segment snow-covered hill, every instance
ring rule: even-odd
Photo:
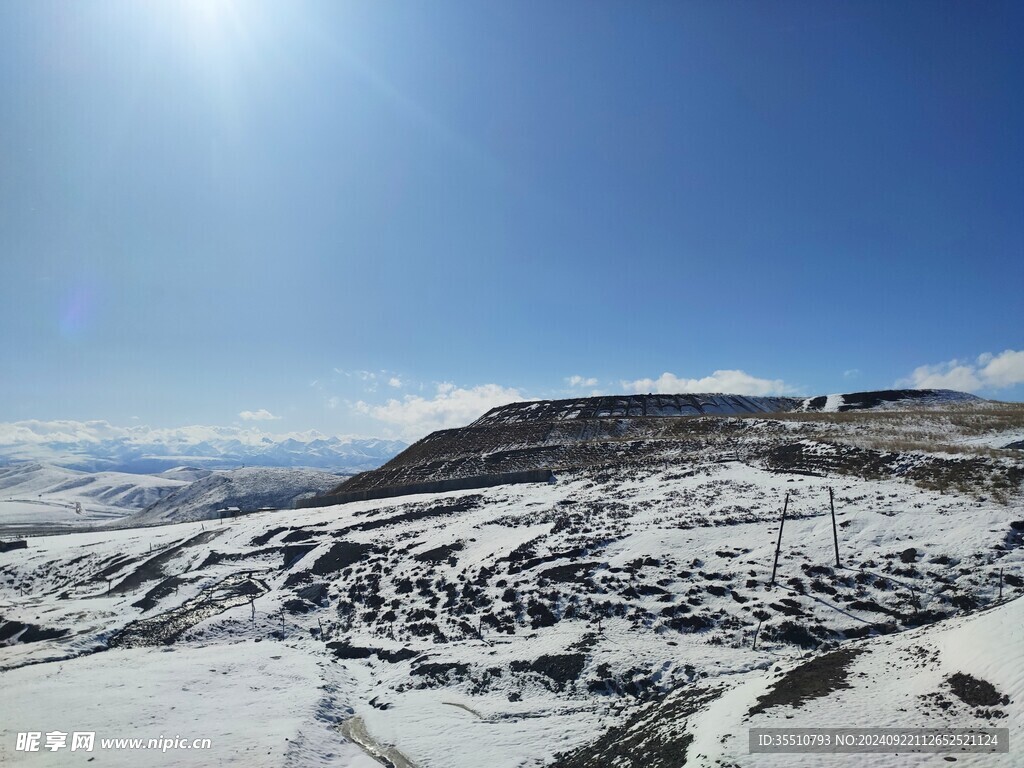
[[[0,762],[27,766],[35,756],[13,750],[17,731],[96,730],[98,736],[177,734],[213,738],[212,751],[175,752],[173,765],[372,765],[370,756],[417,768],[556,766],[560,768],[819,765],[792,755],[750,755],[746,739],[750,726],[1008,726],[1012,745],[1024,738],[1024,685],[1020,631],[1024,589],[1024,457],[964,443],[964,439],[1020,428],[1024,407],[955,403],[928,409],[765,413],[738,418],[710,416],[628,425],[627,439],[603,441],[598,463],[558,469],[554,484],[524,484],[247,515],[231,519],[33,538],[26,549],[0,553],[0,663],[6,695],[21,703],[0,725]],[[933,765],[946,759],[887,755],[827,756],[835,766]],[[196,511],[230,503],[222,483],[213,474],[190,487]],[[958,764],[1014,768],[1020,761],[1010,754],[954,755]],[[129,765],[131,753],[107,751],[103,761]],[[518,440],[522,425],[493,426]]]
[[[62,527],[92,525],[126,516],[145,508],[190,482],[187,477],[163,476],[110,472],[91,473],[31,462],[0,467],[0,530],[9,533],[26,528]]]
[[[101,421],[86,422],[64,421],[25,421],[0,425],[0,463],[34,461],[87,471],[105,470],[138,473],[156,473],[184,465],[209,469],[229,469],[243,466],[302,467],[349,473],[377,467],[406,446],[399,441],[328,436],[315,431],[280,435],[234,427],[193,426],[176,429],[154,429],[147,427],[117,427]]]
[[[247,512],[263,508],[290,509],[295,500],[315,495],[337,485],[340,479],[339,475],[311,470],[253,467],[213,472],[185,486],[178,488],[125,521],[128,525],[143,525],[217,518],[218,510],[232,508]]]
[[[922,451],[945,450],[951,444],[960,444],[951,450],[962,453],[970,447],[1003,447],[1024,433],[1024,409],[1019,405],[986,401],[969,394],[942,390],[895,390],[831,395],[804,400],[715,394],[685,395],[639,395],[515,403],[495,408],[466,427],[435,432],[421,439],[381,467],[355,475],[336,489],[338,493],[371,491],[433,481],[546,469],[575,469],[620,463],[625,455],[634,463],[668,450],[697,455],[712,449],[720,455],[781,465],[797,450],[779,450],[787,442],[796,444],[803,440],[849,446],[856,455],[848,455],[844,467],[853,472],[885,461],[864,451],[908,450],[910,440]],[[974,473],[983,480],[991,479],[987,472]],[[931,468],[944,476],[934,461]]]
[[[0,468],[0,534],[13,535],[60,531],[105,524],[128,525],[149,525],[216,518],[218,510],[233,507],[245,512],[263,508],[290,508],[295,500],[317,494],[337,485],[345,476],[313,470],[255,467],[214,471],[190,467],[177,467],[155,475],[108,472],[86,472],[49,465],[27,462]]]
[[[164,478],[189,482],[194,482],[209,476],[214,470],[185,466],[179,466],[168,469],[156,474],[156,476]]]

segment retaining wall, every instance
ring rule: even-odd
[[[357,501],[379,499],[407,495],[483,488],[509,484],[548,482],[555,476],[551,469],[535,469],[424,482],[395,486],[349,491],[297,501],[294,509],[327,506]]]

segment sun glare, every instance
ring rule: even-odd
[[[180,0],[180,5],[191,23],[206,28],[214,28],[223,24],[228,18],[234,14],[236,4],[234,0]]]
[[[178,0],[177,6],[195,44],[200,47],[213,48],[221,45],[237,26],[239,14],[239,3],[235,0]]]

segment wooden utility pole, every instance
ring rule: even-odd
[[[834,542],[836,563],[836,567],[840,567],[840,562],[838,544],[838,538],[836,518],[835,514],[833,490],[829,486],[829,496],[832,521],[834,538]]]
[[[776,574],[780,551],[782,534],[788,505],[789,492],[787,492],[784,502],[784,508],[782,514],[777,544],[773,566],[772,574],[769,588],[774,588]]]

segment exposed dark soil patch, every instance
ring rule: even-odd
[[[1012,521],[1010,524],[1010,529],[1006,535],[1004,545],[1005,549],[1013,549],[1021,547],[1024,543],[1024,520]]]
[[[714,620],[709,616],[702,614],[696,614],[688,616],[675,616],[666,622],[669,627],[681,632],[700,632],[711,628],[715,626]]]
[[[989,707],[999,705],[1007,705],[1010,701],[1008,696],[1002,694],[990,683],[967,674],[958,672],[949,677],[948,681],[954,694],[970,707]]]
[[[507,556],[497,559],[496,564],[506,560],[510,563],[508,570],[509,575],[522,572],[543,564],[562,559],[578,560],[580,558],[592,553],[585,546],[544,556],[534,557],[528,556],[533,552],[529,548],[519,547]]]
[[[323,555],[316,561],[310,569],[310,573],[323,576],[337,572],[358,562],[375,549],[372,545],[342,541],[336,543]]]
[[[170,562],[186,549],[207,543],[221,534],[222,530],[209,530],[201,532],[190,538],[141,563],[133,572],[110,590],[111,594],[123,594],[136,590],[147,582],[160,579],[168,575],[165,570]]]
[[[251,541],[251,546],[263,546],[275,536],[289,529],[285,526],[272,528],[254,537]]]
[[[80,587],[90,583],[101,583],[105,581],[111,576],[128,565],[138,561],[139,558],[125,555],[117,555],[102,562],[103,567],[86,581],[79,584]]]
[[[223,553],[215,550],[210,552],[207,557],[195,570],[202,570],[210,566],[225,562],[238,562],[249,559],[255,559],[268,556],[279,555],[283,548],[275,546],[244,552]]]
[[[70,629],[60,629],[46,628],[13,620],[5,620],[0,616],[0,645],[13,645],[19,643],[28,643],[60,638],[69,634]]]
[[[906,401],[937,396],[940,392],[924,389],[926,390],[883,390],[864,392],[848,393],[843,395],[843,403],[838,406],[839,412],[875,408],[884,403]],[[809,405],[810,410],[819,410],[825,407],[826,397],[815,397]]]
[[[282,609],[293,615],[305,614],[315,609],[315,606],[307,601],[299,599],[290,599],[282,602]]]
[[[847,603],[846,607],[852,610],[861,610],[895,616],[900,615],[895,611],[884,607],[872,600],[854,600]]]
[[[818,657],[786,673],[783,678],[776,682],[768,693],[758,698],[757,704],[749,710],[748,717],[763,712],[775,706],[786,706],[799,707],[813,699],[824,697],[837,690],[852,687],[847,681],[848,674],[847,667],[859,654],[864,653],[864,649],[847,649],[841,648]]]
[[[346,642],[336,641],[327,643],[328,647],[337,659],[363,659],[375,655],[382,660],[394,663],[413,658],[420,654],[409,648],[403,648],[395,651],[372,647],[352,646]]]
[[[798,602],[790,598],[783,598],[777,603],[771,603],[770,607],[782,614],[797,617],[802,617],[806,615]]]
[[[925,609],[903,616],[901,620],[904,625],[909,628],[930,624],[948,617],[950,613],[946,611],[930,609]]]
[[[597,562],[584,562],[554,567],[543,571],[538,574],[539,578],[547,578],[549,581],[557,583],[575,583],[584,584],[590,571],[601,564]]]
[[[415,560],[437,564],[443,563],[453,557],[455,552],[463,550],[465,545],[459,541],[449,545],[442,545],[432,549],[414,555]]]
[[[328,584],[320,582],[309,585],[295,591],[298,597],[311,603],[317,605],[323,605],[328,596]]]
[[[187,583],[189,579],[179,576],[170,576],[148,591],[144,597],[132,604],[135,607],[139,608],[143,611],[147,611],[155,607],[160,600],[176,592],[181,585]]]
[[[110,640],[109,648],[125,647],[129,648],[171,644],[189,629],[203,621],[230,608],[253,600],[268,591],[267,584],[244,575],[235,575],[224,580],[209,592],[187,601],[177,608],[153,617],[132,622]]]
[[[373,545],[343,541],[333,543],[329,550],[318,558],[309,569],[291,574],[285,582],[286,588],[312,581],[314,576],[325,576],[334,574],[359,562],[372,553],[378,551]],[[283,551],[285,568],[291,567],[309,552],[317,547],[313,544],[299,543],[286,545]]]
[[[282,568],[288,569],[317,547],[317,544],[287,544],[281,550],[283,558]],[[305,576],[305,574],[300,575]]]
[[[612,728],[592,743],[571,752],[557,755],[549,768],[607,768],[612,765],[618,768],[681,768],[687,764],[687,750],[694,737],[685,727],[686,719],[720,695],[720,690],[688,687],[676,690],[657,702],[644,706],[621,725]]]
[[[478,507],[483,497],[479,494],[458,499],[449,504],[440,504],[384,518],[359,523],[334,531],[332,535],[339,537],[344,536],[351,532],[372,530],[392,525],[451,515],[460,512],[466,512]]]
[[[1017,488],[1024,479],[1024,468],[981,457],[961,457],[951,458],[936,456],[920,457],[909,464],[905,453],[881,451],[828,442],[815,443],[799,442],[775,446],[764,452],[763,458],[769,468],[788,472],[827,473],[833,472],[855,476],[870,480],[901,478],[911,481],[923,488],[942,491],[952,488],[964,491],[983,488],[985,482],[995,487]]]
[[[510,664],[510,669],[515,672],[532,671],[545,676],[553,681],[555,689],[561,691],[570,683],[577,680],[582,672],[585,664],[585,655],[577,653],[578,654],[546,655],[542,656],[532,662],[515,661]]]
[[[379,649],[369,647],[353,646],[345,642],[338,641],[326,643],[328,647],[337,659],[347,660],[352,659],[364,659],[376,654]]]
[[[457,682],[465,678],[469,671],[469,664],[453,663],[427,663],[417,666],[411,670],[411,675],[426,678],[426,684],[443,685],[448,684],[453,681]]]
[[[805,625],[792,621],[782,621],[777,627],[767,625],[761,634],[766,641],[782,642],[799,646],[803,648],[816,648],[826,639],[830,639],[835,636],[834,632],[819,624],[811,624]]]
[[[307,541],[317,536],[321,532],[316,532],[303,529],[295,529],[283,537],[282,538],[282,543],[289,543]]]

